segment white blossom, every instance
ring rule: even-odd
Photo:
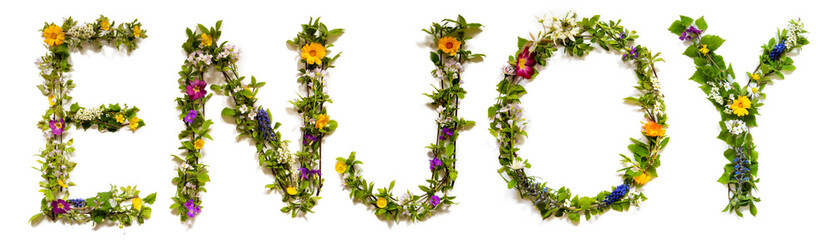
[[[511,164],[509,167],[514,170],[520,170],[524,168],[525,166],[524,162],[523,161],[519,159],[515,159]]]
[[[740,120],[734,119],[736,120],[729,120],[725,121],[726,128],[727,128],[730,133],[734,135],[738,135],[748,130],[748,128],[744,122]]]

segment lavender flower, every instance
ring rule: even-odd
[[[429,199],[428,198],[429,203],[433,205],[433,207],[436,207],[439,203],[440,205],[440,198],[438,196],[434,195]]]
[[[197,213],[198,215],[201,211],[201,207],[199,205],[195,205],[193,200],[191,199],[189,199],[187,203],[183,204],[185,205],[183,206],[187,208],[187,214],[190,218],[194,218]]]
[[[188,124],[192,124],[194,119],[197,117],[197,111],[193,110],[190,110],[184,119],[184,121],[188,123]]]

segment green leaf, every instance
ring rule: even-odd
[[[446,148],[445,151],[447,156],[452,156],[455,152],[455,145],[451,144],[449,144],[444,148]]]
[[[236,115],[236,111],[233,109],[226,107],[228,108],[224,108],[221,113],[223,117],[224,116],[234,116]]]
[[[757,214],[757,209],[754,203],[750,203],[749,206],[750,214],[751,212],[752,216],[756,216]]]
[[[210,180],[209,176],[207,172],[203,172],[199,173],[197,178],[199,182],[203,183],[205,182],[209,182]]]
[[[649,153],[647,149],[635,144],[631,144],[627,146],[632,152],[637,154],[640,156],[645,157],[649,155]]]
[[[149,195],[142,199],[143,201],[149,204],[153,204],[156,200],[156,193],[153,193]]]
[[[713,35],[706,35],[701,38],[701,42],[704,44],[708,45],[708,48],[712,51],[714,51],[718,49],[723,44],[725,40],[717,36]]]
[[[704,16],[696,20],[695,24],[699,29],[704,31],[705,30],[707,29],[707,24],[704,19]]]
[[[729,182],[729,175],[725,173],[723,173],[719,179],[716,181],[722,184],[728,184]]]

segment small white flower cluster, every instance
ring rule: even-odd
[[[514,103],[505,106],[496,112],[498,113],[492,119],[500,118],[500,114],[506,112],[510,112],[511,118],[507,120],[507,123],[512,126],[515,125],[519,128],[522,129],[528,124],[527,120],[523,118],[523,114],[524,110],[518,103]],[[501,124],[497,123],[496,127],[501,129]]]
[[[187,60],[190,64],[194,66],[198,66],[202,63],[206,65],[210,65],[212,60],[212,58],[211,54],[207,54],[202,51],[194,51],[196,52],[192,52],[188,57]]]
[[[35,64],[41,70],[41,74],[45,75],[49,75],[51,74],[53,69],[48,65],[50,64],[45,63],[43,57],[39,57],[41,58],[36,59]]]
[[[460,62],[459,62],[454,59],[449,59],[444,63],[444,67],[442,68],[435,69],[433,72],[436,78],[443,80],[447,78],[449,76],[453,76],[458,73],[460,73],[463,71],[463,67]]]
[[[241,50],[237,48],[233,45],[226,45],[223,47],[223,51],[216,56],[216,60],[218,60],[229,57],[230,62],[236,62],[240,59]]]
[[[248,113],[248,109],[249,110],[247,106],[245,105],[241,105],[240,109],[239,107],[239,112],[243,114],[244,114]]]
[[[580,29],[577,25],[577,15],[574,11],[570,11],[562,18],[552,17],[548,18],[544,18],[538,19],[538,22],[542,23],[544,28],[548,30],[549,34],[547,35],[554,39],[555,43],[559,40],[565,43],[567,38],[568,39],[575,42],[575,36],[580,33]]]
[[[651,84],[651,88],[656,91],[661,91],[661,87],[659,82],[658,79],[654,78],[651,78],[650,82]]]
[[[92,23],[89,23],[85,25],[74,26],[67,31],[68,35],[76,37],[80,39],[88,39],[92,37],[95,33],[94,31],[94,27]]]
[[[288,141],[282,141],[280,145],[280,149],[278,149],[279,157],[278,162],[281,163],[287,163],[291,165],[295,164],[295,160],[289,149],[289,145]]]
[[[735,119],[736,120],[729,120],[725,121],[726,128],[728,129],[730,133],[734,135],[738,135],[742,133],[747,131],[748,129],[746,125],[743,121]]]
[[[786,48],[791,48],[796,45],[800,34],[804,32],[804,25],[800,18],[798,20],[794,20],[790,21],[790,24],[788,28],[788,36],[786,44]]]
[[[661,99],[657,99],[654,104],[653,109],[651,110],[654,115],[660,116],[664,115],[664,113],[662,105],[663,101]]]
[[[96,119],[98,119],[101,115],[104,109],[100,108],[82,108],[78,110],[78,111],[72,118],[76,120],[83,121],[90,121]]]
[[[514,67],[510,65],[505,65],[503,68],[503,72],[506,76],[507,75],[513,76],[516,75],[516,71],[515,67]]]
[[[724,99],[720,96],[719,89],[718,87],[712,87],[708,95],[708,98],[716,102],[721,105],[724,104]]]

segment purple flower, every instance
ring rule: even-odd
[[[435,167],[439,167],[443,165],[443,164],[437,157],[429,160],[430,164],[430,168],[432,172],[435,168]]]
[[[622,60],[626,60],[625,61],[629,58],[632,59],[636,59],[638,57],[638,53],[635,47],[631,47],[631,51],[630,49],[629,53],[623,55]]]
[[[516,69],[517,76],[519,76],[526,79],[530,79],[534,73],[534,66],[536,62],[534,58],[536,54],[529,52],[529,46],[525,46],[525,47],[520,53],[517,58],[517,62]]]
[[[693,26],[690,26],[689,28],[682,32],[680,37],[679,38],[679,39],[684,41],[687,40],[692,40],[693,36],[698,36],[700,35],[702,31],[698,29]]]
[[[187,95],[189,96],[190,100],[196,100],[201,98],[205,96],[207,92],[205,89],[206,83],[206,82],[198,79],[194,79],[186,88]]]
[[[53,213],[58,214],[63,214],[67,213],[70,209],[70,204],[63,200],[64,199],[59,199],[51,202]]]
[[[197,213],[198,215],[201,211],[201,207],[197,205],[195,205],[192,199],[189,199],[189,201],[183,205],[187,208],[187,214],[190,218],[194,218]]]
[[[622,39],[626,38],[626,34],[622,32],[620,35],[621,40]]]
[[[428,201],[430,201],[428,202],[434,206],[432,207],[436,207],[439,203],[440,205],[440,198],[437,196],[433,195]]]
[[[299,174],[303,180],[306,180],[310,171],[306,168],[303,167],[298,169],[299,170]]]
[[[440,136],[439,137],[440,140],[443,140],[449,137],[453,136],[453,130],[449,128],[443,128],[442,131],[442,135]]]
[[[62,134],[66,127],[65,121],[62,119],[58,119],[60,120],[50,120],[49,123],[49,127],[51,128],[52,132],[54,135],[58,135]]]
[[[303,145],[307,145],[308,143],[312,143],[317,141],[317,137],[313,135],[306,133],[304,134]]]
[[[188,124],[192,124],[193,120],[197,117],[197,111],[193,110],[190,110],[187,115],[184,119],[184,121],[188,123]]]

